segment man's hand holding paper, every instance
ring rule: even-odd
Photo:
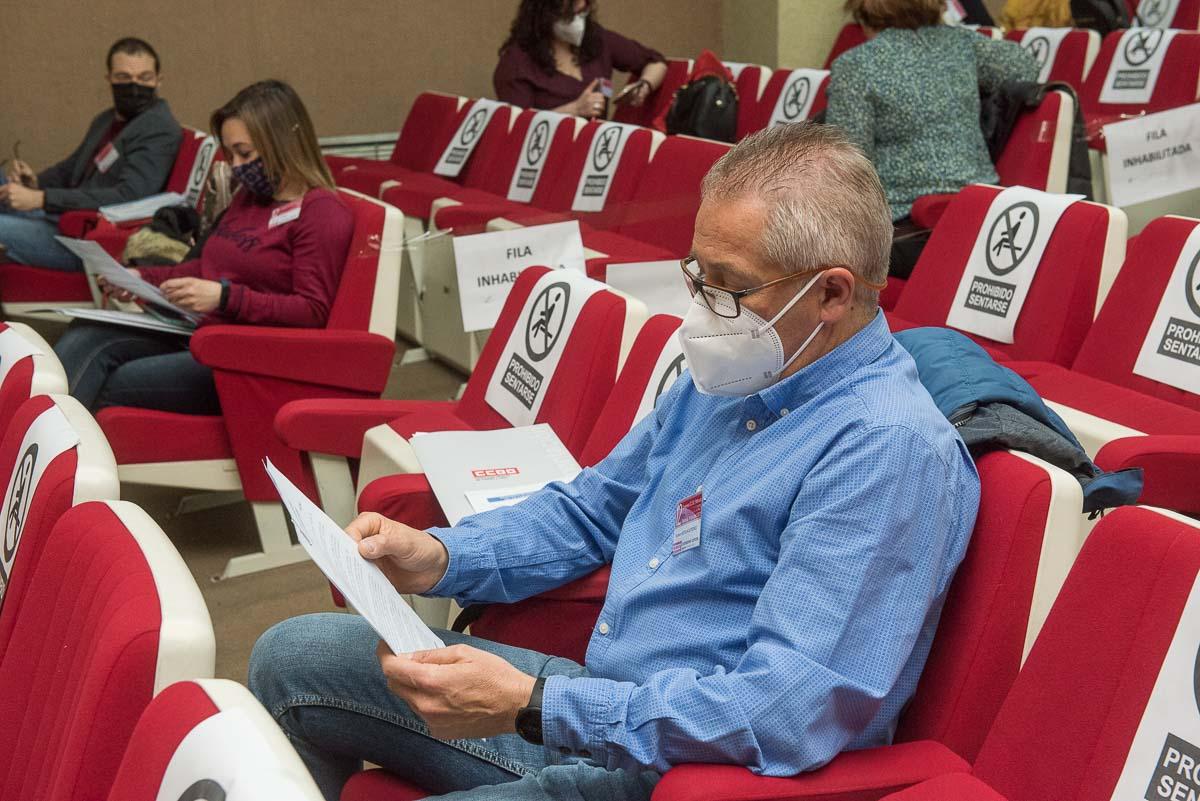
[[[388,519],[376,513],[362,513],[346,529],[347,534],[358,543],[359,554],[377,565],[398,592],[405,594],[421,594],[427,592],[438,583],[445,573],[448,563],[448,553],[442,542],[428,533]]]

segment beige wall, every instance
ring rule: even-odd
[[[183,124],[206,128],[209,113],[244,85],[261,78],[278,77],[294,84],[308,105],[321,135],[395,131],[413,97],[426,87],[470,95],[491,94],[491,75],[497,49],[506,34],[517,0],[283,0],[206,0],[202,2],[119,0],[88,6],[61,0],[1,0],[6,68],[0,71],[0,160],[10,155],[14,140],[22,140],[21,155],[38,169],[74,148],[94,113],[111,104],[102,62],[109,43],[123,35],[138,35],[153,43],[163,57],[166,82],[162,91]],[[606,25],[671,55],[693,55],[705,47],[722,52],[722,0],[600,0],[600,18]]]

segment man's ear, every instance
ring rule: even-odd
[[[832,324],[840,321],[848,314],[854,305],[855,281],[854,275],[844,268],[829,268],[820,279],[819,295],[821,310],[821,320],[827,324]]]

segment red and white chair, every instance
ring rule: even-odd
[[[1194,31],[1200,28],[1200,1],[1196,0],[1137,0],[1130,0],[1131,14],[1135,15],[1134,24],[1149,27]],[[1174,5],[1174,14],[1170,13]]]
[[[1010,345],[963,331],[995,356],[1008,359],[1036,359],[1069,365],[1078,351],[1124,260],[1126,223],[1123,211],[1096,203],[1082,201],[1069,206],[1061,216],[1047,244],[1012,332],[1014,340]],[[887,319],[894,330],[918,326],[945,326],[977,238],[987,235],[984,248],[992,242],[992,232],[982,230],[990,209],[1001,188],[972,184],[957,194],[937,224],[903,292]]]
[[[75,399],[65,395],[39,395],[26,400],[6,423],[0,446],[0,482],[4,487],[4,536],[0,556],[0,632],[0,657],[11,641],[3,620],[13,621],[24,602],[30,576],[40,560],[49,532],[59,518],[73,506],[87,501],[117,499],[119,491],[116,465],[111,449],[93,418]]]
[[[1196,581],[1200,566],[1200,534],[1196,521],[1147,508],[1115,509],[1098,525],[1077,560],[1038,639],[971,764],[887,797],[891,801],[1047,801],[1051,799],[1186,798],[1194,783],[1197,704],[1193,671],[1198,643],[1195,609]]]
[[[31,316],[31,312],[52,307],[90,307],[100,304],[99,292],[84,272],[69,272],[13,263],[0,263],[0,311],[7,316]],[[191,204],[199,208],[203,198],[203,189],[219,150],[215,137],[184,127],[179,151],[163,191],[183,194]],[[148,220],[131,221],[118,226],[104,220],[97,211],[83,210],[64,213],[58,223],[61,235],[77,238],[90,238],[100,242],[116,259],[120,257],[127,239]]]
[[[323,796],[279,725],[244,686],[229,680],[199,679],[173,683],[156,696],[142,713],[133,732],[108,795],[108,801],[154,801],[184,797],[204,800],[253,801],[278,798],[290,801],[323,801]]]
[[[68,385],[63,366],[48,343],[32,329],[22,322],[0,323],[0,423],[7,426],[20,406],[32,396],[51,394],[66,394]]]
[[[1019,43],[1043,65],[1043,82],[1064,82],[1072,86],[1077,92],[1081,90],[1099,53],[1102,38],[1097,31],[1086,29],[1071,29],[1063,35],[1061,29],[1010,30],[1004,37]],[[1044,61],[1047,57],[1053,59],[1047,70]],[[1044,31],[1051,32],[1047,36]]]
[[[813,118],[825,110],[828,101],[827,94],[829,79],[829,70],[798,70],[778,69],[770,74],[757,99],[744,102],[739,98],[737,133],[739,139],[769,126],[778,106],[782,109],[780,119],[789,122],[801,122]]]
[[[159,527],[136,505],[119,501],[83,503],[62,515],[47,538],[39,560],[23,575],[28,590],[20,607],[6,606],[0,614],[0,639],[8,645],[0,656],[0,714],[6,733],[0,752],[0,798],[35,799],[39,801],[73,801],[105,798],[139,717],[156,693],[176,681],[212,676],[216,645],[207,608],[187,566]]]
[[[398,209],[344,190],[340,193],[354,214],[355,229],[326,326],[322,330],[240,325],[205,325],[193,335],[189,347],[198,361],[212,368],[223,414],[215,416],[180,414],[129,407],[107,407],[97,417],[114,450],[123,482],[210,491],[241,492],[254,510],[262,551],[235,558],[226,565],[224,576],[230,577],[304,560],[307,553],[291,539],[279,500],[261,464],[265,455],[303,489],[315,491],[306,463],[274,436],[271,425],[277,410],[289,401],[304,398],[378,399],[386,384],[393,356],[403,218]]]

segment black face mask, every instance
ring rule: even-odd
[[[126,120],[132,119],[150,107],[156,101],[156,87],[145,86],[134,82],[111,84],[112,93],[115,109]]]

